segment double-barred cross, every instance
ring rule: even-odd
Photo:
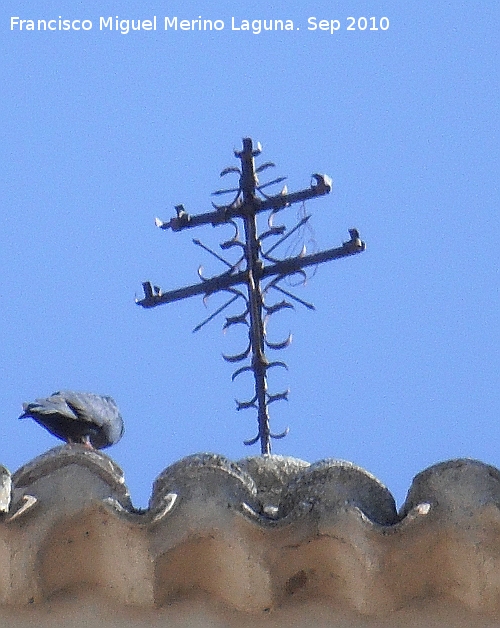
[[[271,252],[310,218],[305,216],[290,232],[283,226],[275,228],[269,218],[269,231],[258,234],[257,215],[269,211],[271,216],[291,205],[330,193],[333,184],[327,175],[313,174],[311,187],[289,194],[285,188],[277,195],[267,195],[262,188],[282,182],[285,178],[279,178],[264,184],[259,185],[258,174],[274,164],[267,162],[256,168],[254,158],[261,153],[260,143],[254,148],[251,138],[243,138],[243,150],[234,152],[241,163],[241,168],[231,167],[224,170],[221,176],[234,172],[240,176],[238,188],[217,191],[213,194],[237,193],[229,205],[214,205],[214,211],[196,215],[189,215],[182,205],[176,206],[177,215],[167,222],[156,219],[157,226],[174,232],[207,224],[215,226],[231,223],[235,228],[235,237],[220,245],[223,250],[239,245],[242,257],[233,265],[197,240],[192,240],[229,267],[226,272],[193,285],[165,292],[148,282],[143,283],[144,299],[135,301],[145,309],[199,295],[207,296],[224,290],[232,294],[230,300],[195,329],[198,329],[240,297],[245,301],[245,310],[241,315],[227,318],[225,328],[240,322],[248,326],[249,342],[246,351],[235,356],[224,356],[227,361],[234,362],[250,359],[250,365],[239,368],[233,375],[233,379],[242,372],[251,371],[254,377],[254,396],[249,401],[238,402],[237,409],[256,408],[258,415],[258,435],[245,443],[251,445],[260,440],[262,454],[271,454],[271,439],[284,437],[288,430],[281,434],[273,434],[270,429],[269,404],[274,401],[287,398],[288,391],[272,395],[267,392],[267,370],[273,366],[285,366],[283,362],[269,362],[266,356],[265,348],[282,349],[290,342],[290,336],[284,343],[270,343],[266,338],[265,320],[267,316],[291,304],[285,300],[268,306],[264,297],[273,289],[310,308],[314,307],[277,284],[284,278],[297,273],[304,273],[304,268],[359,253],[366,248],[356,229],[349,229],[350,239],[340,247],[308,255],[301,255],[280,260],[271,256]],[[261,241],[270,236],[280,236],[279,240],[265,252]],[[243,221],[245,241],[239,240],[237,219]]]

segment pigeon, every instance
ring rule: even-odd
[[[80,443],[91,449],[104,449],[118,442],[124,434],[124,424],[115,402],[111,397],[88,393],[69,391],[57,391],[47,398],[37,399],[33,402],[23,404],[23,413],[19,418],[31,418],[44,427],[55,436],[69,444]]]

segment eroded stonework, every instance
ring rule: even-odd
[[[315,601],[327,607],[378,619],[413,607],[416,600],[456,605],[474,614],[500,618],[500,470],[472,459],[453,460],[433,466],[417,475],[399,514],[392,495],[374,476],[350,463],[328,459],[313,464],[281,456],[249,457],[235,463],[215,454],[196,454],[169,466],[155,481],[148,509],[139,511],[133,508],[121,469],[106,455],[77,445],[58,447],[21,468],[11,478],[5,468],[2,472],[0,528],[0,603],[4,608],[42,605],[67,591],[88,588],[119,604],[154,610],[206,598],[238,613],[270,613]]]

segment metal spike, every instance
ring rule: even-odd
[[[265,163],[261,165],[256,169],[256,173],[259,173],[271,167],[275,167],[275,164],[272,162],[265,162]]]
[[[207,246],[197,239],[192,239],[193,243],[208,252],[212,255],[217,259],[222,262],[226,265],[231,269],[233,269],[233,267],[230,263]]]
[[[218,205],[212,201],[211,204],[215,209],[222,212],[223,211],[227,210],[231,205],[232,204],[226,205]]]
[[[208,278],[203,277],[202,273],[203,271],[203,267],[204,266],[200,265],[197,270],[197,273],[200,279],[204,282],[208,281]]]
[[[205,325],[212,320],[219,314],[236,300],[239,298],[239,295],[235,295],[224,304],[220,307],[212,314],[193,329],[193,333],[198,331]]]
[[[257,185],[257,190],[261,191],[262,189],[282,182],[286,180],[288,178],[283,176],[282,176],[258,186]]]
[[[286,229],[286,227],[282,226],[278,227],[273,227],[267,231],[261,234],[259,238],[261,241],[268,237],[273,236],[282,235]]]
[[[276,290],[286,295],[292,299],[296,301],[307,308],[311,310],[315,310],[316,309],[314,305],[301,299],[295,295],[294,295],[290,292],[277,285],[272,285],[271,287]]]
[[[244,246],[244,244],[237,238],[239,238],[239,234],[237,234],[230,239],[226,241],[225,241],[219,245],[222,250],[227,250],[235,246],[245,247]]]
[[[272,210],[269,215],[267,220],[269,228],[272,229],[274,226],[274,218],[277,212],[274,210]]]
[[[265,339],[265,343],[268,348],[275,350],[279,350],[283,349],[287,347],[291,344],[292,338],[292,334],[290,333],[287,338],[283,341],[278,343],[274,343],[267,340],[267,338]]]
[[[282,367],[288,370],[288,366],[284,362],[280,361],[273,361],[275,362],[268,363],[265,368],[268,369],[275,367]]]
[[[288,303],[288,302],[283,300],[283,301],[277,303],[270,306],[264,306],[266,311],[266,312],[269,316],[283,309],[294,309],[292,304]]]
[[[235,246],[238,246],[245,250],[245,244],[237,240],[230,240],[225,242],[220,245],[221,249],[226,250],[227,250]],[[242,261],[244,260],[244,256],[239,260],[238,265]]]
[[[245,409],[256,408],[257,395],[255,395],[251,400],[244,402],[238,401],[240,400],[235,400],[237,405],[237,410],[241,410]]]
[[[254,445],[260,438],[260,432],[255,438],[248,440],[243,441],[244,444],[248,446]]]
[[[234,355],[230,355],[222,354],[223,359],[228,362],[230,363],[234,363],[240,361],[241,361],[246,358],[247,358],[250,353],[251,349],[251,343],[249,343],[247,349],[241,353],[239,354]]]
[[[221,171],[220,176],[221,177],[222,177],[230,173],[237,173],[241,175],[241,171],[238,167],[234,166],[230,166]]]
[[[249,323],[247,319],[248,311],[246,311],[246,312],[240,315],[232,317],[228,317],[226,318],[226,322],[223,327],[223,331],[227,330],[229,327],[234,325],[241,324],[245,324],[248,328],[249,324]]]
[[[229,209],[238,207],[241,203],[241,199],[239,198],[241,193],[241,191],[238,187],[238,189],[235,196],[232,201],[228,204],[224,205],[218,205],[216,204],[212,201],[211,203],[214,208],[221,212],[227,212]],[[219,193],[223,193],[221,190]]]
[[[311,215],[307,215],[301,219],[297,225],[296,225],[277,242],[269,249],[263,254],[267,256],[275,249],[294,233],[306,223],[311,217]]]
[[[288,276],[292,277],[295,275],[299,275],[303,278],[302,279],[299,283],[295,283],[294,285],[303,285],[306,283],[307,279],[307,275],[305,271],[301,268],[300,268],[289,274],[291,275]]]
[[[235,221],[232,220],[227,222],[235,229],[233,236],[228,240],[224,242],[219,245],[222,250],[226,250],[234,246],[239,246],[244,247],[244,245],[239,239],[239,230],[238,226]],[[241,262],[244,258],[244,255],[241,259]]]
[[[288,401],[289,389],[287,389],[287,390],[280,393],[277,393],[272,395],[268,395],[268,403],[274,403],[272,402],[283,400]]]
[[[240,192],[241,190],[241,188],[237,187],[239,188],[222,189],[212,192],[212,196],[222,195],[228,193]]]
[[[289,427],[287,427],[282,433],[276,434],[272,433],[270,434],[271,438],[276,439],[281,439],[287,436],[289,432]]]
[[[237,377],[244,372],[253,371],[253,370],[252,366],[246,366],[238,369],[233,373],[232,377],[232,381],[234,381],[236,378]]]

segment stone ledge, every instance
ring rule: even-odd
[[[500,614],[500,471],[479,461],[460,459],[437,464],[416,476],[399,515],[390,492],[372,475],[350,463],[327,459],[313,464],[280,456],[249,457],[236,463],[214,454],[191,455],[167,468],[156,480],[147,511],[133,509],[122,472],[108,456],[79,446],[63,446],[40,456],[13,474],[11,504],[8,499],[10,475],[4,470],[0,475],[4,513],[0,515],[0,605],[44,604],[55,595],[78,586],[91,586],[123,604],[152,608],[204,595],[240,612],[260,612],[314,599],[369,616],[380,616],[411,605],[415,599],[443,599],[464,606],[472,612]]]

